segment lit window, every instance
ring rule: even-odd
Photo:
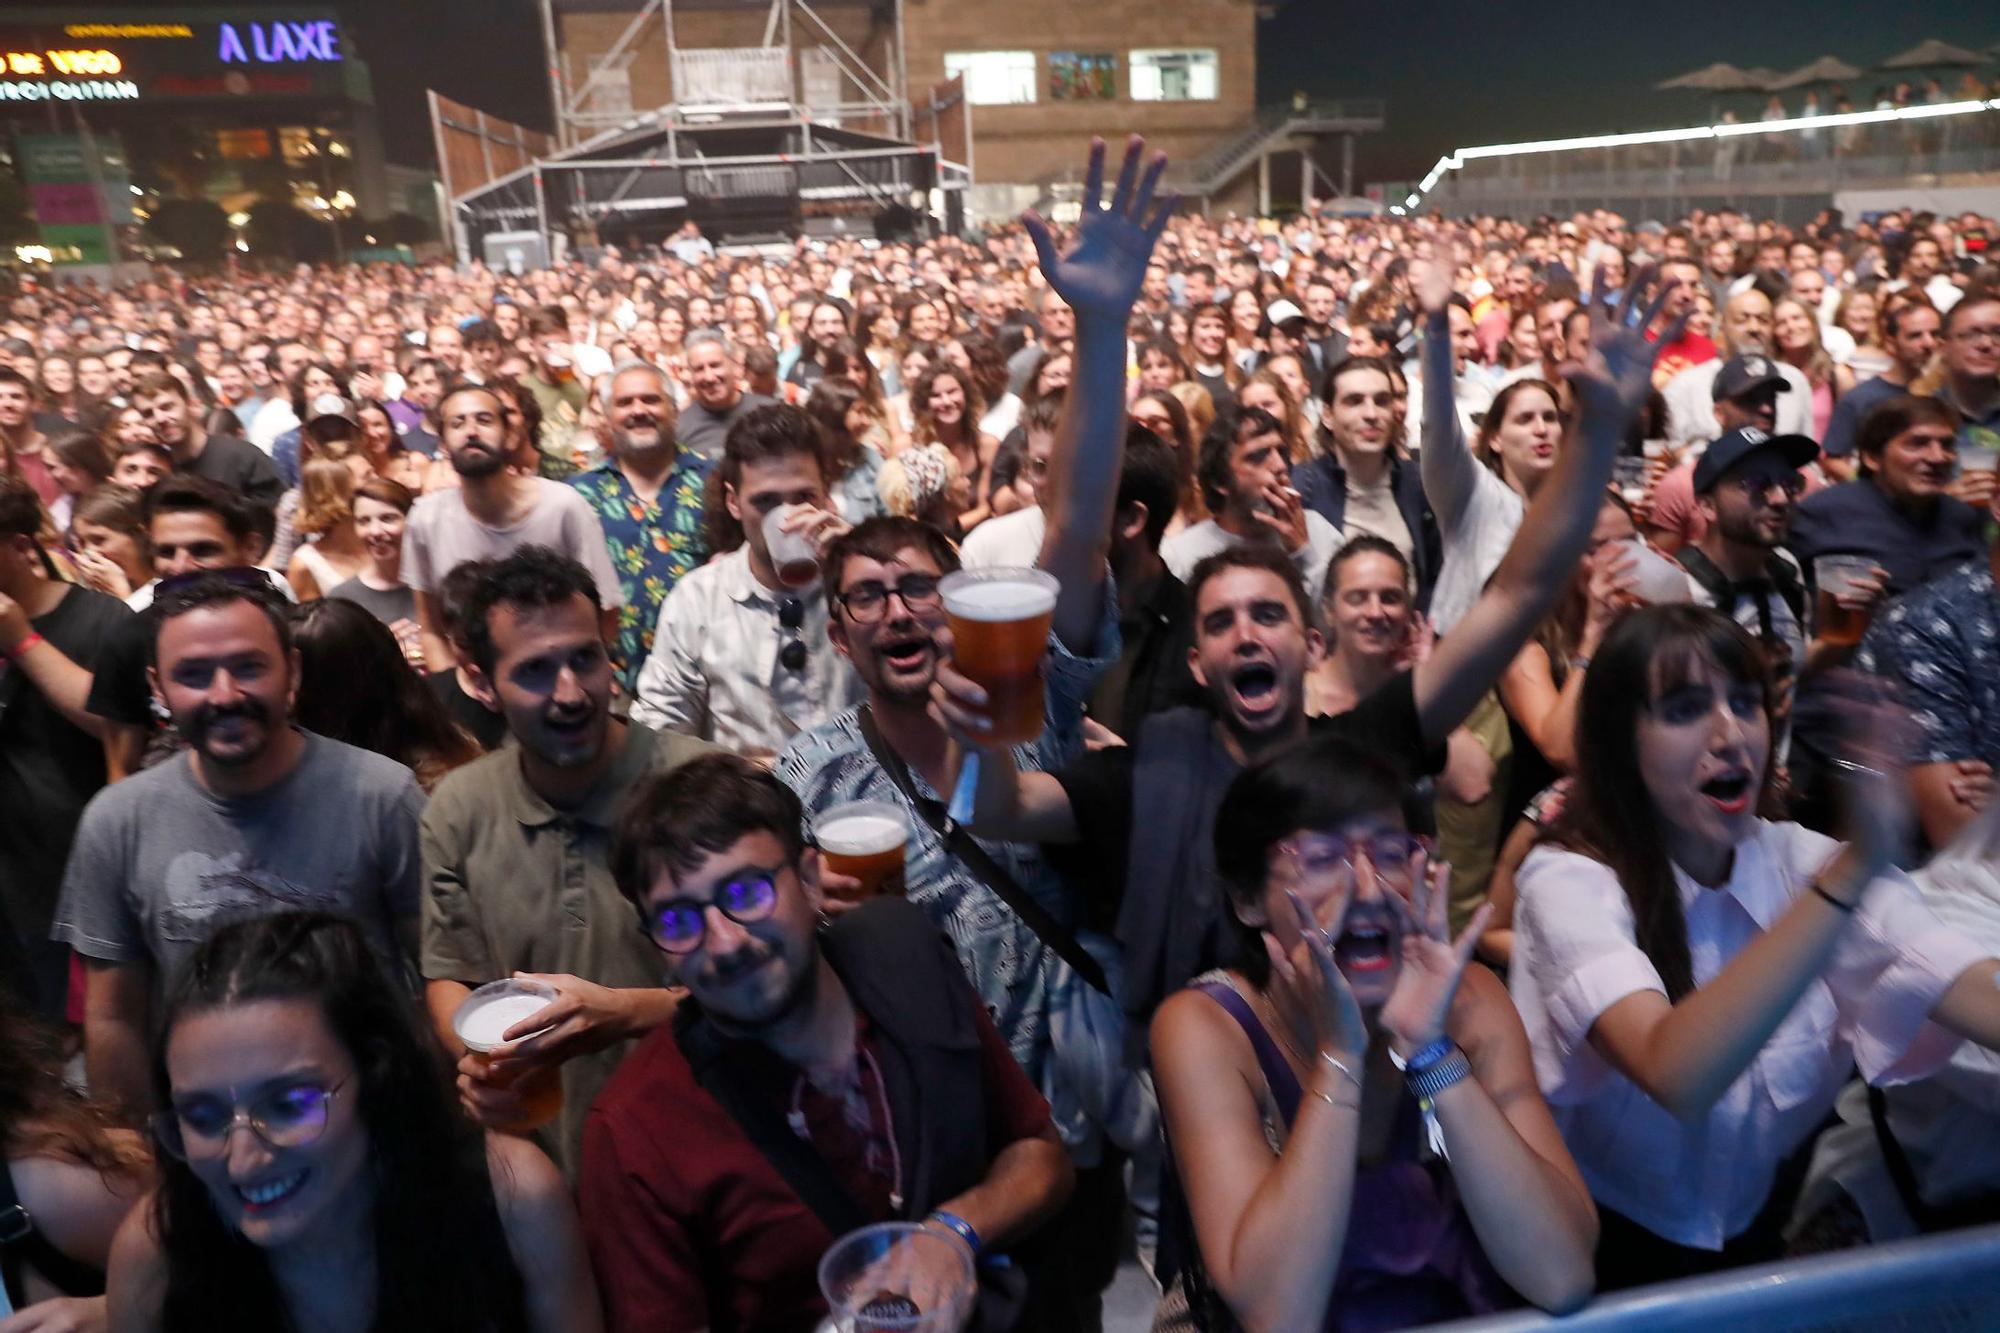
[[[1218,96],[1218,58],[1214,49],[1134,49],[1130,55],[1130,98],[1139,101],[1215,100]]]
[[[1115,100],[1114,78],[1116,61],[1114,54],[1056,51],[1048,56],[1050,96],[1055,101],[1080,100]]]
[[[1037,99],[1035,54],[1031,51],[985,51],[981,52],[947,52],[943,58],[947,77],[964,75],[967,100],[974,105],[996,105],[1034,103]]]

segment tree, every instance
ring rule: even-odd
[[[249,221],[244,231],[252,255],[277,256],[309,262],[331,256],[333,247],[330,229],[326,223],[291,204],[275,201],[258,201],[248,208]]]
[[[170,199],[161,201],[146,223],[146,230],[154,239],[178,249],[187,260],[212,261],[220,258],[229,239],[230,231],[227,217],[219,205],[207,199]]]

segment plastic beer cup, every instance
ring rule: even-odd
[[[487,1053],[504,1044],[502,1035],[519,1022],[543,1010],[558,997],[558,991],[544,983],[518,979],[508,979],[483,985],[469,994],[453,1015],[453,1030],[483,1069],[490,1063]],[[502,1127],[506,1132],[524,1133],[553,1122],[562,1110],[564,1098],[559,1069],[549,1068],[511,1076],[488,1076],[487,1081],[497,1087],[518,1087],[523,1103],[521,1117]]]
[[[1044,571],[1025,568],[987,568],[955,572],[941,581],[940,594],[954,640],[953,657],[958,671],[986,691],[992,728],[986,735],[996,746],[1032,743],[1044,728],[1044,701],[1041,669],[1060,583]]]
[[[1857,583],[1871,578],[1876,561],[1869,557],[1856,555],[1828,555],[1817,558],[1812,564],[1817,590],[1817,635],[1832,645],[1853,645],[1859,643],[1869,623],[1870,613],[1848,609],[1840,605],[1838,598],[1849,593]]]
[[[838,1239],[822,1258],[817,1275],[830,1312],[830,1325],[841,1333],[958,1333],[970,1313],[977,1288],[970,1251],[955,1238],[913,1223],[889,1222],[865,1227]]]
[[[829,808],[814,820],[814,838],[828,870],[861,880],[860,898],[874,897],[885,892],[901,893],[909,826],[901,807],[884,802],[863,801],[846,803]]]
[[[797,510],[811,507],[802,505],[779,505],[764,516],[762,523],[764,539],[772,566],[782,584],[795,589],[809,586],[819,577],[820,563],[818,550],[810,539],[802,533],[782,531],[782,521]]]

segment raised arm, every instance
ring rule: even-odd
[[[1632,284],[1611,320],[1604,319],[1602,291],[1593,296],[1593,362],[1570,375],[1582,417],[1574,436],[1559,450],[1554,467],[1535,495],[1512,545],[1478,601],[1426,661],[1415,668],[1413,687],[1426,741],[1438,745],[1494,684],[1547,612],[1583,554],[1605,496],[1613,462],[1628,429],[1649,395],[1651,370],[1661,347],[1677,338],[1685,319],[1675,321],[1659,343],[1646,340],[1645,331],[1656,319],[1672,287],[1656,295],[1650,310],[1639,307],[1638,298],[1652,283],[1649,269]],[[1432,314],[1425,344],[1441,343],[1449,336],[1442,313]]]
[[[1426,323],[1421,345],[1421,395],[1420,474],[1425,495],[1444,532],[1450,533],[1462,523],[1477,484],[1478,463],[1472,455],[1459,422],[1454,395],[1448,315],[1450,273],[1441,265],[1424,261],[1414,267],[1414,290]]]
[[[1038,564],[1062,584],[1052,625],[1064,644],[1079,655],[1090,655],[1102,612],[1102,589],[1113,509],[1122,460],[1126,350],[1125,327],[1155,244],[1178,199],[1171,193],[1156,203],[1154,194],[1168,159],[1159,153],[1139,172],[1145,141],[1135,134],[1129,140],[1110,206],[1101,206],[1105,149],[1102,139],[1092,141],[1080,218],[1067,251],[1059,252],[1048,224],[1031,210],[1023,219],[1047,282],[1075,311],[1076,327],[1073,374],[1055,436],[1046,499],[1049,520]]]

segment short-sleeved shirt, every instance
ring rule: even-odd
[[[232,493],[267,506],[275,506],[285,490],[285,484],[269,457],[250,442],[234,436],[209,435],[199,456],[187,463],[176,462],[175,471],[201,477],[217,483]]]
[[[0,662],[0,927],[21,941],[46,939],[73,834],[86,803],[106,782],[104,750],[100,740],[72,724],[29,677],[24,665]],[[69,585],[54,607],[31,621],[32,629],[84,671],[96,671],[98,655],[121,624],[134,616],[119,600],[81,586]]]
[[[73,845],[51,934],[86,957],[116,963],[151,960],[160,990],[203,939],[225,921],[285,910],[324,911],[352,919],[399,976],[408,974],[396,930],[417,918],[421,877],[417,832],[425,800],[409,769],[387,757],[303,731],[304,749],[291,773],[259,793],[227,797],[212,793],[197,779],[188,753],[106,788],[86,806]]]
[[[1873,1083],[1921,1078],[1948,1060],[1960,1041],[1928,1019],[1931,1009],[1961,972],[1980,961],[1985,950],[1937,920],[1906,875],[1893,871],[1873,883],[1828,963],[1745,1070],[1698,1123],[1684,1125],[1600,1055],[1588,1037],[1598,1017],[1627,995],[1666,988],[1637,941],[1631,906],[1614,871],[1596,859],[1545,845],[1531,853],[1518,874],[1511,991],[1529,1037],[1539,1084],[1595,1199],[1671,1242],[1714,1251],[1749,1226],[1766,1201],[1778,1164],[1823,1120],[1854,1064]],[[1772,927],[1839,847],[1834,841],[1794,824],[1761,822],[1736,850],[1728,882],[1707,890],[1675,868],[1696,988],[1707,984],[1761,933]]]
[[[1990,562],[1970,562],[1890,604],[1872,623],[1856,655],[1857,668],[1893,679],[1923,732],[1912,763],[1938,763],[1974,758],[2000,767],[2000,600]]]
[[[1048,1094],[1049,1015],[1081,982],[968,866],[948,851],[938,833],[911,810],[911,835],[906,854],[906,892],[946,933],[1009,1048],[1033,1080]],[[815,814],[837,804],[862,800],[886,801],[908,809],[908,803],[871,752],[859,726],[859,707],[795,738],[780,756],[774,773],[801,797],[808,829]],[[1118,598],[1107,574],[1095,638],[1096,657],[1076,658],[1052,632],[1043,665],[1046,722],[1036,741],[1014,748],[1014,760],[1023,771],[1055,771],[1083,752],[1082,709],[1096,678],[1120,654]],[[980,844],[1026,892],[1064,924],[1079,920],[1078,902],[1037,844],[980,840]],[[1064,1092],[1049,1096],[1067,1143],[1084,1130],[1068,1111],[1074,1100]],[[918,795],[941,804],[945,799],[913,768],[909,778]]]
[[[776,400],[759,394],[743,393],[735,405],[723,413],[715,413],[698,402],[691,402],[681,411],[676,434],[681,444],[701,457],[713,461],[722,456],[729,428],[740,417],[757,408],[773,404]]]
[[[1088,885],[1092,917],[1116,917],[1116,896],[1123,894],[1127,880],[1127,863],[1135,818],[1134,787],[1138,750],[1131,744],[1088,751],[1054,773],[1070,803],[1079,841],[1061,850],[1057,859],[1074,883]],[[1337,737],[1394,765],[1412,780],[1437,772],[1442,766],[1443,752],[1426,744],[1414,693],[1413,674],[1405,670],[1342,714],[1308,719],[1308,731],[1313,738]]]
[[[1827,488],[1803,499],[1795,511],[1790,546],[1810,579],[1813,559],[1828,554],[1867,555],[1889,573],[1888,592],[1897,596],[1960,564],[1986,555],[1983,514],[1955,497],[1941,496],[1921,518],[1898,508],[1875,483],[1862,479]]]
[[[358,575],[339,583],[326,592],[326,598],[348,601],[360,606],[385,625],[392,625],[401,620],[415,620],[416,615],[413,590],[402,583],[387,589],[379,589],[369,585]]]
[[[587,502],[601,525],[609,559],[618,579],[622,598],[611,657],[627,693],[636,690],[638,675],[651,650],[661,605],[678,580],[702,564],[709,554],[703,528],[704,487],[711,463],[683,446],[654,500],[643,499],[615,463],[608,462],[580,474],[568,482]]]
[[[593,576],[603,606],[623,606],[623,586],[610,562],[602,526],[590,503],[569,486],[542,478],[529,478],[536,500],[526,516],[510,528],[492,528],[473,517],[456,487],[419,498],[406,520],[401,571],[405,582],[417,592],[432,594],[451,570],[468,561],[504,558],[525,545],[545,545],[579,562]]]
[[[638,779],[713,749],[703,742],[628,724],[621,753],[592,790],[573,808],[558,810],[532,789],[522,772],[520,750],[511,746],[454,770],[438,784],[422,821],[423,910],[421,973],[427,980],[454,980],[474,987],[521,971],[573,975],[609,988],[653,988],[663,985],[663,957],[640,929],[636,912],[617,890],[608,862],[611,836],[622,801]],[[562,1066],[564,1110],[544,1143],[574,1179],[585,1112],[632,1043],[621,1042],[603,1051],[571,1059]]]
[[[581,1182],[585,1234],[614,1333],[690,1333],[694,1330],[812,1329],[826,1310],[816,1279],[817,1262],[835,1239],[725,1110],[696,1080],[671,1031],[661,1030],[642,1040],[600,1098],[590,1117]],[[1049,1109],[1014,1061],[984,1011],[976,1013],[989,1154],[996,1156],[1012,1143],[1041,1134],[1049,1122]],[[886,1184],[857,1159],[855,1139],[882,1136],[881,1098],[867,1102],[870,1126],[860,1133],[841,1123],[838,1109],[806,1087],[798,1105],[807,1141],[858,1201],[867,1201],[873,1220],[890,1220]],[[760,1090],[774,1107],[789,1109],[791,1087],[763,1086]],[[859,1024],[859,1048],[866,1052],[875,1040],[864,1017]]]
[[[1845,457],[1853,453],[1860,425],[1874,408],[1894,397],[1911,392],[1908,385],[1893,383],[1879,375],[1857,385],[1836,402],[1822,445],[1823,453],[1829,457]]]

